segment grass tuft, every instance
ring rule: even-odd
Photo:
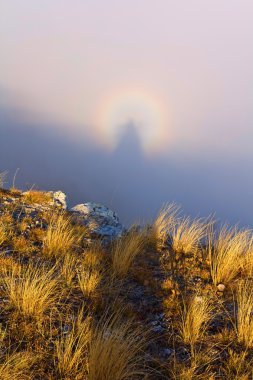
[[[170,204],[165,204],[160,211],[152,226],[150,231],[149,238],[150,242],[159,250],[163,249],[167,240],[170,235],[171,231],[174,229],[178,219],[178,214],[181,207],[173,203]]]
[[[1,220],[0,223],[0,246],[8,240],[8,234],[5,226],[3,222]]]
[[[252,282],[247,281],[243,281],[239,284],[236,295],[237,305],[236,328],[239,343],[240,342],[242,343],[247,347],[253,348],[253,286]]]
[[[211,230],[209,237],[209,242],[208,249],[210,265],[211,274],[214,284],[217,285],[220,283],[228,284],[239,272],[241,263],[244,258],[248,248],[250,235],[250,231],[246,230],[238,231],[237,227],[233,228],[228,228],[227,226],[223,226],[219,232],[217,238],[215,238],[214,234]]]
[[[213,315],[213,307],[209,299],[205,297],[196,295],[189,299],[188,303],[184,303],[182,308],[181,315],[180,334],[182,338],[185,343],[190,345],[193,350],[195,343],[202,338],[205,333],[209,323]]]
[[[140,254],[144,249],[147,243],[147,237],[145,232],[130,231],[128,234],[118,239],[114,244],[112,251],[112,267],[115,275],[122,277],[126,276],[136,256]]]
[[[84,321],[82,318],[83,310],[81,309],[76,320],[69,327],[70,331],[66,334],[62,333],[58,340],[55,343],[55,365],[57,369],[58,374],[63,378],[68,379],[81,379],[86,378],[87,372],[87,356],[88,346],[90,342],[91,338],[91,325],[89,316]]]
[[[208,223],[200,219],[196,219],[192,220],[188,217],[183,218],[178,220],[172,227],[171,240],[172,238],[172,247],[174,252],[183,253],[191,253],[196,254],[199,248],[200,243],[202,239],[206,237],[208,228]]]
[[[24,193],[23,194],[23,199],[25,203],[34,204],[47,204],[51,202],[52,202],[52,198],[50,194],[50,193],[42,191],[32,190],[31,190]]]
[[[97,327],[93,331],[88,354],[88,380],[109,380],[113,379],[117,380],[121,380],[145,378],[145,374],[147,374],[147,370],[145,369],[144,348],[146,344],[145,333],[141,327],[137,327],[131,320],[125,321],[121,321],[119,313],[115,313],[105,320],[101,321]]]
[[[78,238],[75,233],[75,231],[71,223],[70,219],[62,214],[58,214],[60,215],[55,215],[51,217],[49,224],[43,243],[43,251],[45,255],[52,256],[56,256],[56,257],[69,251],[73,248],[74,245],[78,243]]]
[[[35,355],[29,352],[21,352],[15,353],[7,356],[3,362],[0,362],[0,380],[31,380],[34,378],[31,369],[32,366],[36,360]]]
[[[5,293],[9,300],[10,306],[20,312],[20,314],[26,317],[33,317],[40,321],[43,319],[43,315],[57,304],[58,297],[59,295],[57,279],[53,277],[53,269],[48,271],[44,268],[35,267],[29,264],[28,267],[18,269],[16,266],[4,276],[2,277],[1,282]]]

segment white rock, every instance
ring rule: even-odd
[[[79,204],[73,207],[71,210],[72,211],[74,220],[84,225],[89,229],[92,234],[103,237],[107,237],[112,238],[121,236],[125,230],[123,226],[119,221],[118,215],[107,207],[93,202],[87,202],[89,203]]]
[[[54,191],[56,192],[51,191],[50,193],[52,197],[54,205],[59,206],[63,209],[66,210],[67,208],[66,198],[66,194],[63,192],[59,190],[60,191]]]

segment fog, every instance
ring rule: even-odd
[[[142,152],[134,124],[125,125],[121,140],[116,150],[112,152],[101,150],[101,147],[92,146],[91,142],[78,145],[59,133],[60,129],[51,125],[32,125],[28,124],[23,114],[10,108],[1,108],[0,170],[8,170],[8,185],[12,185],[13,178],[17,168],[16,186],[23,189],[37,188],[48,190],[56,190],[61,189],[67,193],[69,206],[82,202],[93,201],[102,203],[114,209],[118,213],[121,220],[128,225],[134,222],[150,221],[164,202],[170,202],[174,201],[182,205],[185,213],[195,216],[206,216],[216,211],[216,218],[222,222],[237,223],[253,227],[252,218],[253,209],[252,196],[253,179],[252,174],[253,156],[240,157],[233,154],[226,157],[202,151],[194,155],[179,151],[173,151],[166,158],[148,158]]]
[[[25,190],[34,186],[41,189],[61,189],[67,193],[70,206],[78,202],[97,201],[115,209],[125,224],[152,219],[163,203],[174,201],[181,204],[186,214],[204,216],[215,212],[218,219],[252,227],[253,149],[253,25],[252,21],[253,5],[251,0],[132,0],[125,1],[79,0],[68,1],[61,0],[9,0],[1,3],[0,22],[0,171],[8,170],[8,185],[12,184],[13,175],[19,167],[15,184]]]

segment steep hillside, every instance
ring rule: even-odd
[[[182,216],[179,208],[174,204],[165,205],[152,225],[132,226],[128,231],[123,227],[115,213],[104,206],[91,203],[85,203],[68,210],[64,193],[60,192],[6,190],[2,189],[0,193],[0,380],[38,379],[43,380],[66,380],[195,379],[252,379],[253,349],[253,240],[251,231],[225,227],[217,230],[212,219],[192,219]]]

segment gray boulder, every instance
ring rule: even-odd
[[[98,237],[114,238],[119,237],[124,233],[125,229],[119,220],[117,214],[105,206],[91,202],[75,205],[71,210],[74,220],[84,225],[89,229],[91,236]]]

